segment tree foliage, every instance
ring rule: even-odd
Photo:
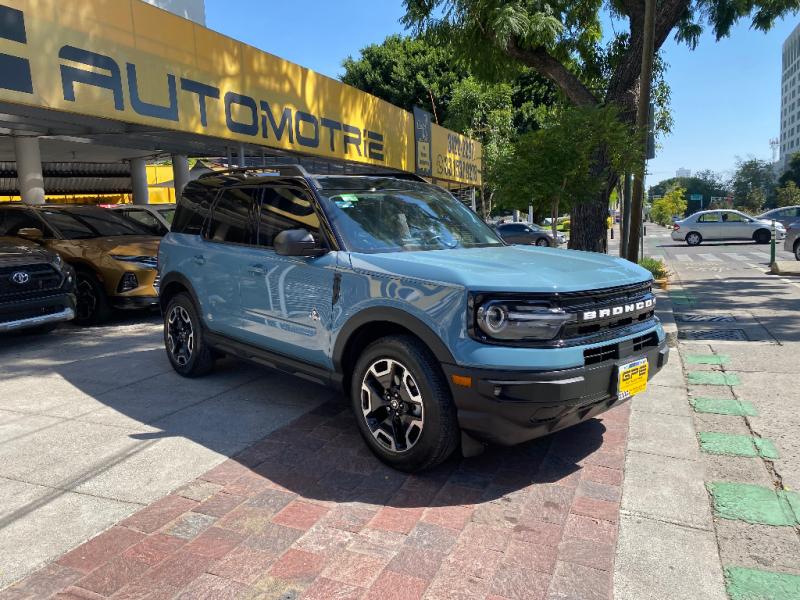
[[[699,194],[703,196],[705,202],[704,206],[708,206],[708,203],[711,197],[725,197],[729,192],[727,184],[720,175],[709,170],[696,173],[693,177],[676,177],[663,180],[648,189],[651,196],[662,196],[675,187],[683,187],[688,197],[693,194]]]
[[[562,209],[568,209],[575,203],[597,194],[602,184],[600,178],[593,176],[601,148],[605,154],[604,161],[608,163],[608,169],[625,170],[633,169],[640,157],[637,140],[630,127],[621,123],[613,107],[565,107],[540,129],[521,135],[498,166],[504,175],[498,181],[498,203],[505,208],[526,210],[531,203],[540,211],[551,208],[555,202],[557,214]]]
[[[785,184],[778,188],[776,192],[776,207],[784,207],[800,205],[800,187],[792,180],[788,180]]]
[[[687,208],[686,193],[686,189],[678,186],[669,190],[660,198],[654,200],[650,213],[650,218],[655,222],[664,226],[669,226],[672,222],[672,217],[676,215],[684,215]]]
[[[746,212],[754,213],[760,212],[763,207],[774,202],[776,183],[775,173],[771,162],[759,159],[752,158],[747,160],[739,160],[730,183],[731,192],[733,196],[734,206]]]
[[[454,86],[469,74],[465,68],[458,65],[449,46],[429,43],[426,39],[393,35],[386,38],[383,43],[370,45],[362,49],[360,58],[349,57],[342,62],[345,72],[341,79],[345,83],[372,94],[406,110],[412,110],[414,106],[422,107],[433,114],[441,124],[447,117],[447,108]]]
[[[434,105],[439,122],[447,127],[481,142],[483,146],[483,184],[479,200],[485,216],[491,211],[498,180],[503,176],[496,166],[513,150],[513,142],[517,134],[537,129],[549,118],[558,99],[554,85],[531,69],[519,69],[507,81],[491,82],[476,78],[459,58],[452,45],[445,40],[435,40],[425,37],[417,39],[393,35],[386,38],[383,43],[363,48],[358,58],[349,57],[343,64],[345,71],[343,81],[410,111],[415,105],[432,112]]]
[[[780,186],[784,186],[791,181],[800,186],[800,153],[796,153],[791,156],[787,168],[779,178],[779,182]]]
[[[637,0],[610,0],[610,4],[597,0],[557,0],[548,4],[537,0],[404,0],[406,7],[405,24],[456,44],[476,73],[497,79],[526,66],[551,80],[571,104],[582,107],[616,105],[620,119],[627,123],[634,123],[644,32],[644,2]],[[659,50],[671,33],[694,49],[705,26],[709,27],[717,39],[727,36],[739,20],[749,18],[753,28],[764,31],[769,29],[777,18],[800,7],[800,0],[661,0],[657,3],[655,18],[655,50]],[[601,185],[602,191],[590,201],[591,207],[582,208],[579,203],[573,211],[573,235],[585,250],[600,250],[605,238],[605,209],[610,194],[618,179],[618,174],[612,173]],[[613,16],[627,21],[627,29],[615,34],[610,43],[604,44],[601,26],[601,10],[610,5]],[[598,179],[608,171],[600,160],[598,164]],[[655,98],[664,97],[656,91]]]

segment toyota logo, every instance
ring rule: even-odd
[[[11,276],[11,280],[15,283],[20,285],[24,285],[30,281],[30,277],[29,273],[23,271],[14,272]]]

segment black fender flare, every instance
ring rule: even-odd
[[[351,317],[343,326],[338,333],[333,349],[332,358],[335,371],[341,373],[343,369],[344,352],[353,334],[362,326],[377,322],[391,323],[407,329],[424,342],[440,363],[454,364],[455,360],[449,349],[439,336],[431,328],[418,318],[401,309],[390,307],[371,307],[360,312]]]
[[[163,291],[167,289],[172,283],[178,283],[187,290],[198,310],[202,307],[192,284],[190,282],[183,274],[176,272],[170,272],[163,277],[159,284],[159,302],[162,312],[165,311]]]

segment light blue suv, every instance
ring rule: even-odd
[[[232,355],[343,389],[365,441],[380,459],[401,470],[416,471],[438,464],[460,447],[465,456],[479,453],[485,443],[513,445],[589,419],[644,390],[648,381],[668,360],[668,347],[657,317],[650,273],[629,262],[600,254],[505,244],[478,216],[442,189],[411,175],[313,176],[294,166],[281,171],[237,170],[211,174],[189,184],[178,204],[171,232],[162,240],[159,255],[165,345],[175,371],[189,378],[209,373],[217,356]]]

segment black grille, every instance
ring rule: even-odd
[[[619,351],[618,344],[611,344],[605,346],[584,350],[584,361],[587,366],[600,363],[609,360],[615,360],[619,358]]]
[[[58,289],[61,285],[62,275],[49,264],[35,264],[30,265],[7,267],[0,267],[0,299],[5,300],[9,299],[35,297]],[[28,280],[23,283],[18,283],[12,279],[16,273],[26,274]]]
[[[558,306],[569,312],[579,316],[588,311],[600,312],[603,308],[617,307],[635,304],[642,301],[655,299],[652,293],[652,285],[649,281],[640,284],[573,294],[565,294],[557,299]],[[654,309],[584,321],[579,320],[566,325],[562,334],[562,338],[567,339],[586,336],[631,325],[652,319],[654,315]]]
[[[587,366],[596,364],[611,360],[618,360],[627,358],[647,348],[658,346],[658,335],[654,332],[649,334],[632,338],[623,342],[606,345],[590,349],[584,350],[584,361]]]

